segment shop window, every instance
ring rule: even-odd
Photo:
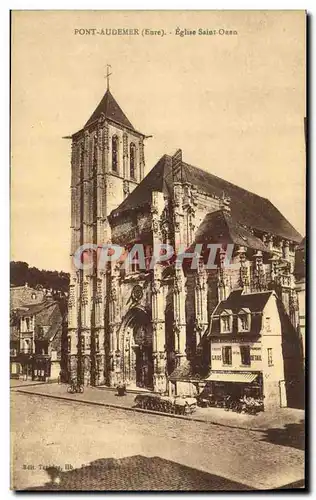
[[[222,354],[223,364],[226,365],[232,365],[232,347],[230,346],[226,346],[222,348]]]
[[[251,324],[251,314],[249,309],[242,309],[238,314],[238,331],[241,332],[249,332],[250,330]]]
[[[250,351],[250,347],[248,346],[240,346],[241,362],[242,365],[249,366],[251,365]]]
[[[221,333],[230,333],[232,330],[232,315],[230,311],[225,311],[221,314],[220,319],[220,329]]]
[[[273,361],[272,348],[267,348],[268,362],[268,366],[273,366]]]
[[[136,147],[134,143],[131,143],[130,146],[130,178],[132,179],[136,179]]]
[[[118,173],[118,147],[119,143],[117,135],[114,135],[112,138],[112,170],[117,173]]]

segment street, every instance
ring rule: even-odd
[[[190,490],[217,490],[262,489],[277,488],[304,478],[304,453],[300,446],[287,446],[270,443],[266,433],[221,427],[207,423],[186,421],[160,416],[130,412],[121,409],[97,407],[69,401],[61,401],[34,395],[18,393],[11,391],[11,406],[12,488],[17,489],[52,488],[51,480],[55,478],[54,487],[77,489]]]

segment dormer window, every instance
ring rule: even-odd
[[[134,143],[131,143],[130,146],[130,178],[132,179],[136,179],[136,147]]]
[[[112,138],[112,170],[117,173],[118,173],[118,136],[116,135],[115,134]]]
[[[251,315],[250,310],[245,308],[245,309],[240,310],[238,314],[238,331],[241,332],[248,332],[250,331]]]
[[[222,312],[220,316],[220,329],[221,333],[231,333],[232,329],[232,311],[228,310],[226,310]]]

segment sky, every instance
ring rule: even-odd
[[[153,137],[145,141],[146,174],[164,154],[173,154],[178,148],[182,149],[184,161],[197,166],[253,192],[270,199],[300,233],[305,236],[305,144],[304,139],[305,93],[305,17],[304,11],[168,11],[147,12],[83,11],[15,11],[12,19],[11,104],[11,259],[24,261],[39,268],[70,271],[70,141],[62,138],[82,128],[106,91],[106,64],[112,65],[111,92],[136,129]],[[79,29],[126,28],[139,29],[140,36],[77,35],[74,30]],[[176,35],[177,28],[191,30],[217,30],[217,35]],[[165,31],[165,36],[141,35],[144,28]],[[238,35],[218,35],[219,29],[236,30]]]

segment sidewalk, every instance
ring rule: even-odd
[[[244,414],[239,414],[218,408],[197,408],[193,415],[184,416],[169,414],[148,410],[133,408],[136,393],[127,392],[126,396],[120,397],[116,396],[116,391],[108,388],[104,388],[86,387],[83,394],[67,394],[67,384],[47,383],[41,383],[39,384],[14,386],[10,389],[18,392],[43,396],[82,403],[118,408],[130,411],[155,414],[161,416],[203,422],[208,422],[212,424],[248,430],[263,431],[277,428],[279,429],[291,424],[300,424],[304,418],[304,410],[289,408],[279,408],[273,411],[268,411],[260,413],[256,416]]]
[[[47,383],[39,381],[26,380],[16,379],[10,379],[10,389],[19,387],[20,388],[32,386],[47,385]]]

